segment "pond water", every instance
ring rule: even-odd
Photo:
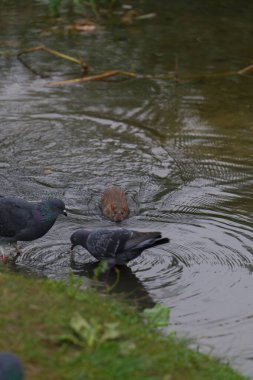
[[[77,249],[71,260],[69,235],[80,226],[90,227],[113,226],[111,222],[102,217],[99,206],[101,192],[111,184],[123,186],[127,193],[131,210],[130,217],[121,224],[128,228],[160,231],[171,239],[171,243],[145,252],[121,271],[115,291],[124,292],[131,301],[143,306],[161,302],[169,306],[171,310],[170,329],[177,331],[178,335],[193,339],[192,347],[218,356],[253,379],[253,348],[251,334],[253,327],[253,224],[252,220],[253,208],[252,192],[253,176],[253,77],[236,75],[216,77],[214,73],[226,73],[238,70],[250,64],[253,56],[252,36],[253,32],[252,20],[253,4],[245,1],[243,6],[236,1],[174,2],[149,1],[146,11],[158,13],[155,19],[141,21],[130,26],[116,26],[102,29],[92,34],[70,34],[65,30],[69,20],[48,18],[47,9],[42,2],[18,1],[2,1],[0,5],[0,105],[0,174],[2,195],[11,194],[35,201],[56,195],[66,202],[69,217],[61,217],[47,235],[37,241],[21,244],[23,255],[16,262],[17,269],[54,278],[68,278],[70,272],[82,277],[85,284],[92,275],[95,265],[93,260],[83,249]],[[101,71],[117,69],[152,75],[150,77],[120,81],[103,81],[71,86],[45,86],[48,81],[80,77],[80,68],[63,60],[58,60],[46,53],[31,54],[24,58],[34,68],[50,77],[45,79],[39,78],[16,59],[17,52],[41,43],[76,57],[82,57],[93,68]],[[160,74],[168,75],[174,70],[177,55],[180,83],[155,78]],[[104,278],[107,283],[114,284],[115,276]]]

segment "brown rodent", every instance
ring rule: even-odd
[[[104,191],[101,197],[101,206],[103,215],[109,219],[116,222],[119,222],[123,220],[127,217],[129,213],[129,209],[126,195],[122,188],[115,186],[109,188]]]

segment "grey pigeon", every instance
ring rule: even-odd
[[[51,199],[37,203],[29,202],[17,197],[11,197],[0,197],[0,243],[17,243],[17,241],[31,241],[39,238],[46,234],[53,225],[60,214],[67,215],[64,202],[58,199]]]
[[[139,256],[143,250],[169,242],[169,238],[162,238],[161,233],[159,232],[140,232],[123,228],[113,229],[107,229],[104,228],[98,229],[92,231],[83,229],[78,230],[72,234],[71,239],[72,246],[71,249],[78,245],[80,245],[86,249],[87,249],[90,254],[100,261],[106,261],[110,267],[117,265],[123,265]]]
[[[22,380],[23,378],[23,370],[22,365],[19,359],[14,355],[10,353],[5,352],[1,352],[3,353],[0,353],[0,380]]]

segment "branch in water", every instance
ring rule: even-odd
[[[80,77],[80,78],[51,82],[46,83],[49,86],[57,86],[73,84],[79,84],[93,81],[97,81],[107,79],[107,78],[119,76],[124,77],[127,79],[134,78],[144,78],[166,80],[174,81],[178,82],[195,81],[201,80],[223,78],[246,74],[249,74],[253,72],[253,64],[242,69],[236,72],[228,72],[207,74],[196,76],[192,76],[181,78],[179,78],[179,70],[178,59],[176,55],[175,66],[175,71],[165,75],[158,75],[154,76],[150,75],[142,75],[137,73],[117,70],[103,72],[103,73]],[[57,57],[71,62],[79,65],[83,70],[85,74],[87,74],[89,67],[84,61],[62,53],[48,47],[44,45],[40,45],[35,47],[26,49],[18,53],[17,57],[23,65],[35,74],[44,77],[35,70],[30,67],[22,58],[22,55],[39,51],[44,51]]]
[[[35,70],[28,65],[21,57],[22,55],[31,53],[39,51],[44,51],[55,56],[59,58],[64,59],[79,65],[84,70],[82,71],[87,72],[89,67],[88,66],[83,60],[80,60],[65,54],[59,52],[44,45],[40,45],[35,47],[22,50],[22,51],[17,54],[17,57],[22,64],[35,74],[41,77],[45,77],[46,76],[40,74]]]

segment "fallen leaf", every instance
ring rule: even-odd
[[[156,304],[153,308],[150,308],[144,309],[143,313],[144,317],[147,321],[150,324],[154,327],[164,327],[168,325],[169,321],[169,319],[170,311],[168,307],[160,304]]]

